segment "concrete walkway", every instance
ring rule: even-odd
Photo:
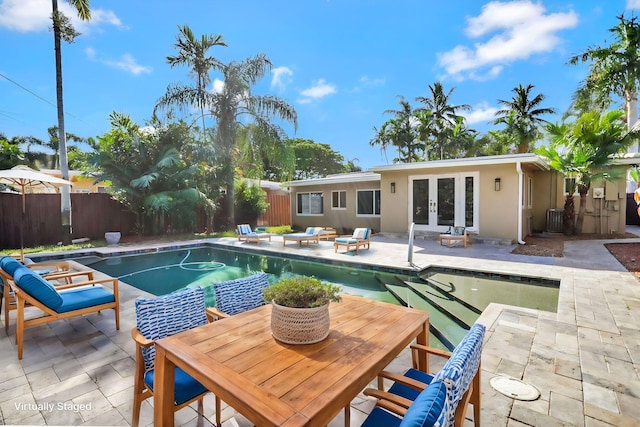
[[[640,425],[640,289],[637,279],[620,265],[603,246],[609,241],[575,241],[566,243],[564,258],[536,257],[510,254],[513,246],[474,244],[465,249],[461,246],[447,248],[432,240],[416,240],[412,262],[419,268],[435,265],[509,274],[552,278],[561,281],[557,314],[509,306],[489,305],[478,321],[488,326],[482,358],[482,401],[481,420],[483,426],[613,426]],[[121,282],[121,330],[115,331],[113,313],[107,312],[27,329],[23,361],[17,361],[15,343],[15,320],[12,316],[8,335],[0,328],[0,424],[12,425],[130,425],[134,361],[134,347],[129,330],[135,325],[133,301],[146,293]],[[285,252],[365,264],[409,267],[406,240],[377,235],[373,238],[371,248],[356,257],[334,252],[331,241],[300,248],[292,243],[284,247],[279,239],[257,245],[238,242],[234,239],[220,239],[216,242],[234,247],[251,245],[267,252]],[[488,382],[496,375],[508,375],[532,384],[541,392],[541,398],[530,402],[514,400],[495,391]],[[351,424],[358,427],[374,403],[362,395],[352,402]],[[222,413],[225,426],[248,426],[252,425],[228,406]],[[176,413],[176,425],[198,425],[194,408],[186,408]],[[405,350],[388,369],[400,372],[409,367],[410,355]],[[152,402],[152,398],[143,405],[140,426],[152,425]],[[213,419],[213,398],[205,399],[205,426]],[[132,245],[118,248],[100,248],[101,253],[137,249]],[[341,414],[330,425],[344,425]],[[628,231],[640,235],[640,227],[629,227]]]

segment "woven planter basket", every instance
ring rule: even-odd
[[[329,304],[320,307],[310,308],[293,308],[279,305],[272,301],[271,326],[272,334],[277,340],[287,344],[310,344],[319,342],[323,340],[328,336],[330,327],[329,308]]]

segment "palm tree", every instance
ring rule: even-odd
[[[416,112],[427,111],[431,112],[429,117],[431,128],[430,134],[433,138],[433,145],[439,152],[439,157],[441,160],[445,158],[445,152],[451,141],[450,136],[451,132],[459,123],[463,117],[456,113],[460,110],[465,111],[471,110],[471,106],[467,104],[455,105],[450,105],[450,98],[455,88],[451,88],[446,94],[441,82],[436,82],[432,85],[429,85],[430,97],[417,96],[416,101],[420,102],[426,106]]]
[[[509,100],[503,100],[499,99],[497,102],[505,107],[495,113],[496,117],[494,124],[505,123],[513,128],[509,131],[516,134],[520,137],[518,148],[518,152],[523,153],[529,152],[532,144],[542,136],[540,129],[547,121],[540,117],[544,115],[557,113],[554,108],[548,108],[539,106],[546,100],[544,94],[532,95],[533,84],[525,86],[521,84],[512,90],[515,95]]]
[[[569,64],[590,63],[590,71],[578,91],[579,96],[588,98],[594,93],[601,108],[606,108],[611,102],[611,93],[624,98],[625,104],[627,129],[631,130],[638,118],[637,102],[639,98],[637,94],[640,83],[640,24],[634,16],[627,20],[623,14],[617,17],[619,23],[608,30],[615,39],[610,45],[605,47],[597,46],[588,48],[581,53],[569,58]]]
[[[60,156],[60,146],[57,126],[48,127],[49,142],[46,142],[36,139],[28,143],[28,149],[29,151],[32,145],[44,147],[51,149],[53,152],[53,156],[44,156],[41,161],[46,162],[46,167],[53,169],[57,169],[61,167]],[[83,142],[86,140],[72,133],[66,132],[66,141]],[[73,146],[68,146],[67,151],[73,150]]]
[[[212,69],[222,70],[223,65],[218,59],[207,55],[208,50],[215,46],[227,46],[223,39],[222,35],[202,35],[198,41],[188,25],[178,26],[179,34],[176,38],[177,55],[165,57],[172,68],[178,65],[185,65],[191,67],[191,74],[196,78],[196,86],[192,87],[179,84],[169,86],[165,94],[158,100],[154,110],[154,116],[159,109],[175,106],[181,107],[188,106],[194,106],[199,109],[202,125],[203,141],[206,145],[205,110],[209,103],[210,99],[207,87],[211,80],[209,74]]]
[[[239,62],[231,62],[223,67],[224,85],[221,91],[210,94],[210,103],[211,113],[217,120],[216,139],[216,154],[222,169],[222,180],[225,184],[227,194],[226,201],[226,213],[227,225],[230,229],[235,227],[234,203],[234,180],[236,168],[239,128],[250,121],[262,132],[264,137],[278,145],[286,138],[286,134],[281,127],[271,122],[273,117],[292,123],[297,130],[297,114],[294,108],[281,98],[270,95],[257,95],[251,93],[251,87],[257,83],[273,65],[265,54],[259,54]]]
[[[413,109],[408,101],[402,96],[398,94],[400,109],[396,110],[385,110],[383,114],[391,114],[395,117],[386,121],[378,131],[374,126],[375,136],[370,141],[370,145],[380,145],[383,152],[385,152],[389,145],[396,147],[399,156],[393,159],[394,163],[402,162],[406,163],[418,161],[421,158],[417,151],[424,150],[424,144],[417,139],[416,122]]]
[[[61,51],[61,38],[68,42],[72,42],[79,33],[74,30],[69,21],[58,9],[58,0],[52,0],[52,7],[53,11],[52,16],[56,71],[56,89],[57,105],[59,152],[62,178],[68,181],[69,175],[64,118],[63,93],[62,66]],[[71,244],[71,211],[70,186],[62,186],[61,191],[62,244]],[[90,0],[67,0],[77,12],[80,18],[86,21],[90,20]]]
[[[635,135],[626,131],[624,124],[621,120],[625,112],[614,110],[602,114],[596,111],[584,113],[573,123],[547,124],[546,129],[551,137],[551,143],[548,147],[544,146],[538,149],[537,153],[547,158],[551,167],[565,176],[571,178],[564,205],[564,226],[565,234],[581,234],[586,209],[586,197],[593,181],[602,179],[613,180],[621,178],[623,174],[617,174],[615,169],[610,169],[613,159],[613,155],[623,152],[632,141]],[[576,189],[580,197],[580,204],[577,218],[575,218],[575,210],[573,197]]]

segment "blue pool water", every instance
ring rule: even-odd
[[[324,281],[339,284],[345,293],[382,301],[411,306],[429,312],[432,326],[432,341],[450,349],[457,344],[489,303],[494,302],[550,311],[556,311],[558,295],[558,283],[515,278],[507,280],[496,275],[437,269],[420,272],[405,270],[355,268],[349,265],[338,265],[207,246],[124,256],[116,256],[98,260],[94,257],[76,260],[140,289],[155,295],[163,295],[185,287],[198,286],[204,288],[208,306],[214,306],[215,300],[212,283],[247,276],[259,271],[268,273],[272,282],[283,276],[290,275],[314,276]]]

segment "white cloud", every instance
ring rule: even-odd
[[[358,91],[365,88],[375,87],[384,85],[386,81],[385,78],[375,77],[377,78],[371,78],[365,75],[360,78],[358,83],[353,89],[354,91]]]
[[[215,78],[213,82],[212,88],[214,93],[222,93],[222,92],[224,89],[224,81],[217,78]]]
[[[51,20],[52,6],[50,0],[1,0],[0,5],[0,27],[15,31],[26,32],[47,31],[51,26]],[[75,29],[82,33],[86,33],[92,28],[104,23],[119,27],[123,27],[121,21],[113,12],[102,9],[95,9],[91,10],[92,19],[88,22],[80,20],[77,15],[77,11],[65,1],[58,2],[59,10],[67,16],[70,20]]]
[[[85,54],[87,55],[88,59],[102,63],[110,67],[126,71],[135,75],[146,74],[151,73],[152,69],[151,67],[139,65],[131,54],[125,54],[118,60],[103,59],[99,57],[95,49],[89,47],[85,49]]]
[[[640,0],[627,0],[626,7],[628,9],[640,9]]]
[[[305,104],[310,102],[313,100],[322,98],[326,96],[337,92],[335,85],[328,83],[323,79],[318,80],[313,82],[312,86],[300,92],[304,98],[298,100],[299,103]]]
[[[465,117],[468,125],[479,123],[485,123],[489,121],[493,121],[495,118],[495,114],[498,110],[498,108],[489,106],[488,102],[484,102],[474,105],[471,112],[464,112],[460,113]]]
[[[559,31],[577,26],[579,16],[574,12],[545,14],[546,10],[541,3],[533,3],[528,0],[519,0],[510,2],[493,1],[483,6],[481,15],[467,19],[468,24],[466,32],[472,39],[491,37],[487,40],[476,43],[471,47],[459,45],[447,52],[438,54],[438,62],[446,71],[448,75],[458,80],[469,79],[484,80],[497,77],[505,65],[518,60],[526,59],[533,55],[552,51],[563,41],[556,35]]]
[[[293,74],[292,70],[285,66],[280,66],[272,69],[271,74],[272,72],[271,89],[276,88],[281,91],[285,90],[287,85],[292,81],[291,77]]]

